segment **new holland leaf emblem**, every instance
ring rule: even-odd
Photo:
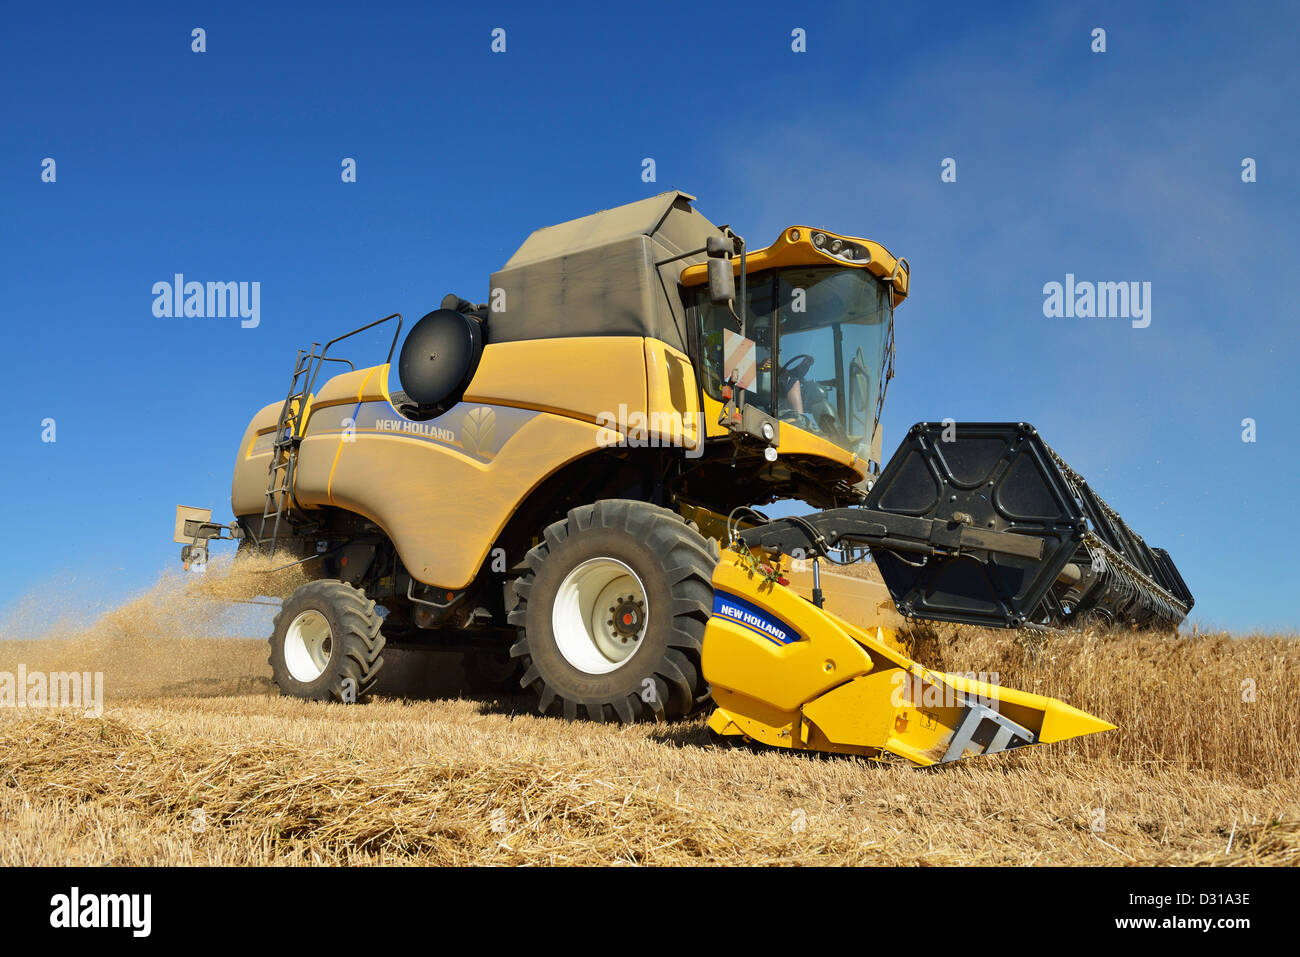
[[[471,454],[489,453],[493,448],[495,436],[495,411],[488,407],[478,407],[471,410],[466,414],[462,429],[462,440],[465,450]]]

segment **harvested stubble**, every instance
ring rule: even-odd
[[[575,724],[532,716],[521,699],[379,700],[357,707],[314,704],[260,694],[178,697],[175,665],[150,689],[142,681],[95,720],[64,712],[0,711],[0,863],[417,863],[462,864],[722,863],[1297,864],[1300,849],[1300,646],[1281,637],[1076,635],[1037,645],[1013,634],[932,627],[915,634],[916,655],[928,665],[946,670],[996,672],[1005,685],[1055,695],[1120,725],[1119,731],[933,770],[709,746],[700,720],[664,727]],[[94,646],[111,690],[117,670],[171,657],[176,646],[201,639],[120,632]],[[265,681],[265,643],[251,640],[220,643],[224,679]],[[211,655],[189,658],[197,680],[211,676]]]
[[[99,722],[59,714],[26,715],[0,723],[0,746],[7,757],[0,775],[1,862],[36,863],[652,863],[1295,863],[1300,852],[1295,781],[1255,787],[1214,775],[1045,750],[930,772],[858,762],[709,749],[698,725],[616,729],[496,712],[465,700],[343,708],[271,698],[163,699],[124,705]]]

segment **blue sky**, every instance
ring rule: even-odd
[[[0,46],[0,255],[11,412],[0,421],[6,455],[0,615],[34,593],[87,609],[144,587],[177,559],[170,533],[174,504],[212,505],[225,521],[234,449],[253,410],[282,396],[296,349],[394,311],[416,319],[451,291],[483,302],[488,280],[532,229],[676,187],[696,195],[701,212],[763,246],[793,222],[874,238],[912,262],[913,295],[897,314],[898,368],[884,410],[887,449],[914,420],[1029,420],[1151,543],[1169,548],[1198,600],[1192,620],[1236,630],[1297,628],[1291,593],[1297,565],[1287,530],[1300,459],[1294,440],[1297,248],[1296,6],[1260,4],[1228,14],[1214,4],[957,5],[746,4],[740,17],[727,5],[309,5],[178,4],[24,6],[8,11]],[[244,330],[236,319],[156,319],[151,286],[180,272],[193,279],[261,282],[261,325]],[[1152,283],[1152,324],[1043,317],[1043,283],[1077,279]],[[340,182],[342,158],[357,159],[357,183]],[[207,53],[191,52],[192,28],[206,29]],[[1242,158],[1256,159],[1258,182],[1242,183]],[[1090,51],[1092,28],[1106,29],[1106,53]],[[494,27],[506,29],[506,53],[489,50]],[[945,157],[956,159],[957,182],[939,181]],[[641,181],[642,158],[655,159],[657,183]],[[792,29],[806,30],[807,53],[791,51]],[[1257,442],[1240,440],[1245,417],[1257,421]],[[56,419],[57,442],[40,441],[45,418]],[[43,158],[56,160],[56,182],[41,182]]]

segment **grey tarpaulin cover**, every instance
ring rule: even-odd
[[[718,235],[718,229],[690,205],[693,197],[680,191],[672,191],[533,232],[502,269],[490,277],[494,306],[504,292],[504,310],[489,313],[488,343],[547,338],[586,336],[646,336],[656,338],[687,352],[686,320],[677,282],[683,267],[706,259],[702,253],[656,267],[655,263],[704,246],[708,235]]]

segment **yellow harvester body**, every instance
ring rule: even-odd
[[[255,414],[238,448],[232,488],[233,532],[246,548],[291,553],[315,578],[284,603],[271,639],[273,672],[283,693],[319,700],[352,700],[373,688],[385,644],[457,649],[472,657],[477,675],[534,692],[541,712],[596,720],[679,719],[712,704],[713,732],[776,747],[935,763],[1109,729],[1105,722],[1055,700],[925,668],[911,659],[901,634],[906,615],[1018,628],[1032,615],[1062,615],[1100,578],[1064,482],[1028,426],[980,425],[939,456],[920,425],[882,474],[879,409],[892,368],[894,311],[909,294],[909,265],[876,242],[804,226],[787,227],[771,245],[755,250],[699,214],[686,194],[673,192],[537,231],[491,279],[490,304],[476,305],[451,295],[409,331],[400,357],[376,365],[319,377],[334,342],[300,353],[288,396]],[[223,530],[193,508],[177,520],[194,561]],[[871,548],[886,584],[836,573],[819,558],[862,559]],[[822,511],[772,522],[752,508],[792,499]]]

